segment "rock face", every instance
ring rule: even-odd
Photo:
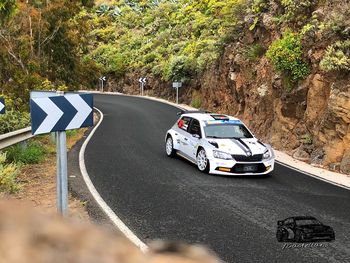
[[[267,50],[273,41],[280,37],[284,29],[275,23],[275,14],[283,11],[278,1],[270,1],[270,12],[262,14],[254,30],[245,28],[241,38],[227,46],[218,64],[206,70],[203,76],[188,83],[180,90],[180,102],[190,104],[193,98],[201,99],[201,107],[208,110],[234,115],[242,119],[254,133],[265,141],[272,144],[274,148],[286,151],[310,162],[322,166],[335,167],[345,173],[350,173],[349,163],[350,133],[350,83],[349,72],[325,72],[321,70],[319,65],[327,47],[339,39],[332,30],[321,30],[311,29],[304,33],[302,43],[304,51],[304,58],[310,66],[310,73],[307,78],[296,83],[288,83],[285,77],[276,72],[264,54],[253,60],[246,58],[242,50],[253,45],[260,45],[261,49]],[[342,1],[326,1],[317,5],[310,16],[317,17],[322,21],[327,17],[332,17],[340,12],[343,7]],[[171,88],[171,83],[167,83],[154,79],[150,75],[146,93],[148,94],[174,100],[175,95]],[[138,92],[137,77],[126,76],[126,79],[134,79],[134,83],[128,83],[124,79],[119,85],[121,91],[134,94]],[[296,32],[300,32],[302,28],[300,24],[298,28],[292,28]],[[306,153],[303,146],[311,144]],[[246,22],[255,19],[247,16]],[[348,34],[348,29],[345,29],[344,34]]]
[[[10,201],[5,202],[0,200],[0,250],[1,254],[0,259],[0,263],[25,263],[29,262],[34,263],[58,263],[62,262],[77,263],[178,263],[219,263],[219,261],[212,253],[200,246],[192,246],[181,244],[169,244],[162,242],[157,244],[155,248],[144,254],[129,241],[125,237],[120,234],[100,229],[95,226],[73,222],[67,222],[57,217],[50,217],[44,215],[30,207],[24,206],[16,202]]]

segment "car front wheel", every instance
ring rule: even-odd
[[[207,158],[205,150],[203,148],[201,149],[200,149],[197,155],[196,162],[197,160],[197,165],[198,169],[202,172],[207,173],[209,172],[209,160]]]

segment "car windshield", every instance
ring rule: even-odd
[[[205,126],[204,129],[206,137],[213,138],[253,138],[253,136],[243,124],[212,124]]]
[[[300,226],[305,225],[321,225],[321,224],[318,220],[314,219],[298,219],[300,220],[295,220],[296,224],[296,225]]]

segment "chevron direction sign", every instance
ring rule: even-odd
[[[0,114],[5,114],[5,101],[3,97],[0,97]]]
[[[146,82],[146,78],[142,77],[140,79],[139,77],[139,82],[143,84],[147,83]]]
[[[32,128],[32,134],[34,135],[48,133],[58,131],[62,131],[84,127],[93,126],[93,94],[68,94],[64,96],[57,96],[38,98],[32,98],[30,101]]]

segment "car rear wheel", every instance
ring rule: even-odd
[[[171,136],[168,136],[166,142],[166,153],[168,157],[174,157],[176,153],[176,151],[173,147],[173,140]]]
[[[202,172],[207,173],[209,172],[209,160],[207,158],[205,150],[202,148],[198,151],[197,158],[196,157],[197,165],[198,169]]]

